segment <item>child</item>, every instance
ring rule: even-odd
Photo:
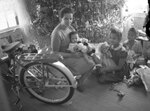
[[[112,28],[110,32],[109,42],[110,46],[109,50],[110,50],[112,56],[111,58],[114,62],[116,65],[116,66],[109,68],[111,67],[101,67],[99,71],[99,72],[101,75],[99,79],[100,84],[101,83],[110,82],[119,82],[123,80],[123,79],[125,75],[128,79],[129,78],[129,74],[128,70],[129,71],[126,63],[127,53],[127,52],[124,47],[120,44],[122,37],[122,33],[117,29]],[[97,63],[99,62],[100,64],[100,61],[97,61]]]
[[[136,45],[138,41],[136,40],[137,36],[137,32],[135,28],[133,28],[133,27],[129,29],[127,38],[129,39],[127,40],[123,43],[123,45],[126,49],[128,53],[127,60],[128,65],[129,63],[131,70],[133,66],[133,65],[135,62],[134,57],[135,59],[135,52],[133,51],[133,47],[135,43]]]
[[[77,32],[75,31],[74,31],[69,34],[70,42],[69,47],[67,51],[72,52],[83,52],[81,53],[86,54],[90,56],[92,53],[95,53],[95,49],[91,47],[88,43],[88,40],[84,38],[79,38],[79,36]]]
[[[135,28],[130,28],[128,32],[128,37],[127,35],[128,40],[126,40],[123,44],[124,47],[128,50],[132,50],[133,45],[137,42],[136,38],[137,36],[137,32]]]

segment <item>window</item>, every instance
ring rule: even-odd
[[[12,3],[15,3],[10,0],[1,0],[0,3],[0,30],[3,30],[8,28],[13,27],[18,25],[17,17],[14,9],[14,4]]]

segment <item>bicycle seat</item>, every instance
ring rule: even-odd
[[[17,47],[20,43],[21,42],[16,41],[18,42],[14,42],[6,45],[2,45],[1,47],[4,53],[5,52],[10,52]]]
[[[144,31],[140,30],[138,30],[138,32],[139,36],[146,37],[146,33]]]
[[[148,41],[150,40],[146,37],[140,36],[137,38],[136,39],[136,40],[143,41]]]

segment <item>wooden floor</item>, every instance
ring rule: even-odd
[[[128,88],[125,83],[121,83],[113,85],[115,86],[114,88],[123,92],[126,95],[122,98],[121,98],[117,95],[117,91],[111,90],[110,91],[112,84],[106,84],[108,85],[100,84],[98,83],[95,76],[92,75],[86,82],[85,86],[86,88],[84,92],[82,93],[76,91],[73,97],[68,103],[61,105],[51,105],[42,103],[33,98],[30,97],[25,91],[22,93],[21,94],[22,103],[23,107],[23,111],[148,111],[150,108],[150,94],[145,91],[144,87],[132,87]],[[12,104],[15,99],[15,97],[12,93],[8,93],[9,95],[9,100],[11,104],[11,110],[14,111],[18,111],[18,106],[17,108]]]

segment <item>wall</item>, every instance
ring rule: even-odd
[[[29,34],[31,35],[29,31],[30,25],[30,17],[27,11],[26,6],[24,0],[5,0],[3,1],[7,3],[10,2],[13,4],[14,13],[15,12],[18,18],[19,24],[18,26],[9,28],[4,30],[0,30],[0,46],[4,44],[7,44],[8,43],[7,39],[8,40],[10,41],[8,42],[12,42],[19,39],[23,39],[23,40],[26,44],[27,42],[32,40],[34,38],[31,36],[29,36]],[[2,57],[3,56],[1,48],[0,49],[0,57]],[[11,37],[11,41],[10,39]]]
[[[31,41],[33,37],[32,38],[30,33],[32,32],[30,32],[31,22],[30,17],[26,8],[25,0],[14,0],[15,2],[16,12],[18,16],[19,22],[19,26],[22,30],[26,36],[25,41],[26,42]]]

